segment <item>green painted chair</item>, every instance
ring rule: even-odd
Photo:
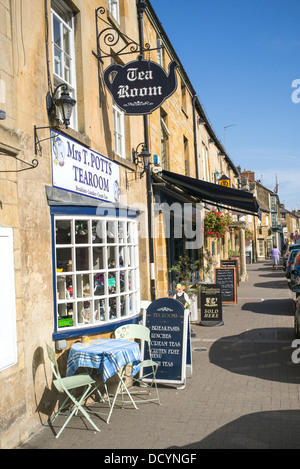
[[[145,326],[137,324],[129,324],[131,325],[121,326],[114,331],[115,337],[117,339],[136,339],[144,341],[144,347],[148,347],[149,359],[142,361],[140,365],[142,372],[133,377],[126,374],[123,376],[133,380],[133,385],[130,390],[131,395],[137,404],[155,401],[160,405],[160,400],[157,386],[156,377],[158,366],[156,362],[152,360],[150,342],[150,330]],[[150,396],[153,389],[155,389],[155,397],[144,398],[141,396],[136,401],[135,398],[138,395],[147,394]],[[134,389],[135,385],[139,385],[138,389]],[[124,403],[130,402],[123,399]]]
[[[61,412],[64,409],[68,408],[68,414],[65,422],[55,437],[58,438],[72,417],[80,411],[89,421],[96,431],[101,431],[92,420],[87,412],[82,405],[84,402],[95,389],[96,382],[92,379],[90,375],[86,373],[82,373],[69,377],[61,377],[58,366],[55,353],[47,343],[46,345],[48,356],[50,360],[53,373],[56,379],[52,381],[57,390],[66,394],[66,398],[60,406],[58,410],[50,420],[51,424]],[[79,388],[83,388],[80,395],[78,391]],[[75,392],[78,393],[79,397],[75,397]]]

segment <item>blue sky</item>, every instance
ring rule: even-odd
[[[189,77],[191,82],[219,140],[226,145],[227,152],[235,165],[255,172],[255,176],[269,189],[274,190],[277,175],[279,186],[278,193],[280,200],[288,210],[300,209],[300,103],[292,102],[292,92],[296,98],[300,98],[300,0],[189,0],[185,2],[177,0],[150,0],[152,5]],[[299,85],[292,87],[293,81],[299,79]],[[224,138],[224,127],[231,125],[226,129]]]

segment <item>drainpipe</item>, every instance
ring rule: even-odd
[[[155,301],[155,279],[154,258],[153,235],[152,212],[152,189],[151,172],[150,157],[146,168],[147,186],[147,199],[148,221],[149,250],[150,270],[150,283],[151,301]],[[144,38],[143,19],[143,15],[145,10],[147,6],[146,0],[138,0],[137,8],[138,14],[139,32],[139,36],[141,52],[142,57],[144,58]],[[148,115],[143,115],[144,123],[144,149],[149,153],[148,117]]]
[[[196,116],[195,107],[196,95],[194,95],[192,99],[193,111],[193,124],[194,142],[194,147],[195,163],[196,175],[196,179],[200,178],[199,177],[198,164],[197,145],[197,141],[196,124]]]

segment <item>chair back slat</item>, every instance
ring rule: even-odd
[[[121,326],[115,330],[115,337],[121,339],[136,339],[145,340],[146,342],[150,342],[150,330],[146,326],[135,324],[129,324],[131,325],[127,325]]]
[[[61,377],[58,366],[55,353],[53,349],[47,344],[46,345],[48,357],[50,359],[51,365],[52,370],[57,380],[61,381]]]

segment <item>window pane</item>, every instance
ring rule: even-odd
[[[81,274],[76,276],[77,296],[77,298],[91,297],[90,277],[89,274]]]
[[[106,274],[102,273],[97,273],[99,274],[94,275],[94,295],[97,296],[101,296],[105,295],[105,282]]]
[[[83,324],[89,324],[92,320],[92,315],[91,302],[89,301],[84,301],[82,302],[78,302],[77,306],[78,316],[78,323]]]
[[[56,244],[70,244],[71,242],[71,221],[69,220],[59,220],[57,221],[56,222]]]
[[[117,302],[115,297],[111,298],[109,298],[109,319],[116,319],[117,315]]]
[[[77,244],[81,244],[88,243],[88,221],[84,220],[85,221],[81,220],[79,221],[75,221],[75,241]]]
[[[61,48],[61,39],[60,24],[58,20],[54,17],[53,18],[53,38],[54,44]]]
[[[64,59],[65,59],[64,62],[64,80],[68,82],[69,83],[71,83],[70,65],[70,60],[65,54]]]
[[[63,46],[64,52],[68,54],[69,55],[71,55],[70,46],[70,33],[64,26],[63,31]]]
[[[57,255],[56,264],[57,272],[63,272],[72,271],[72,252],[71,248],[58,248],[57,251]]]
[[[64,303],[58,305],[58,326],[59,328],[64,327],[69,327],[73,326],[73,304],[71,303]]]
[[[105,268],[104,261],[104,255],[103,248],[99,247],[94,247],[93,250],[93,269],[96,270],[101,270]]]
[[[58,299],[68,299],[73,298],[73,280],[72,276],[59,276],[57,279],[57,289]]]
[[[89,249],[87,248],[82,248],[76,248],[76,270],[80,271],[89,270]]]
[[[61,51],[56,47],[54,47],[54,70],[57,75],[62,76],[62,71],[61,67],[62,57]]]
[[[121,296],[120,299],[120,316],[125,316],[126,314],[126,298],[125,296]]]
[[[107,242],[110,243],[116,243],[117,241],[117,237],[116,230],[117,226],[115,221],[111,222],[107,222]]]
[[[107,257],[108,267],[109,269],[113,269],[116,268],[116,248],[113,246],[108,246],[107,249]]]
[[[93,221],[92,224],[92,237],[93,243],[97,243],[101,244],[105,242],[105,226],[103,221]]]
[[[121,244],[126,242],[127,234],[127,223],[124,221],[119,221],[118,228],[118,242],[121,243]]]
[[[126,272],[124,271],[120,271],[120,292],[125,292],[126,290]]]
[[[106,309],[105,304],[105,300],[101,299],[103,300],[95,300],[94,305],[94,311],[95,321],[103,321],[107,318],[105,318]]]
[[[109,294],[113,294],[116,293],[116,273],[114,272],[110,272],[108,275],[108,292]]]

